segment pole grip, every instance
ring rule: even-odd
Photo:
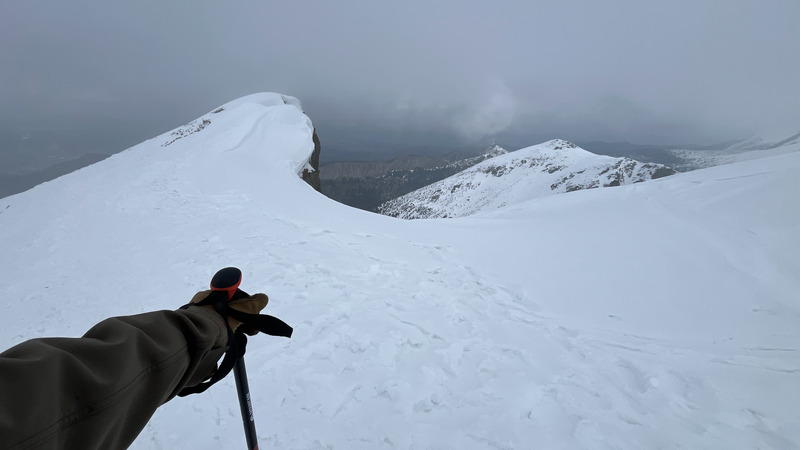
[[[235,361],[233,369],[245,434],[248,450],[258,450],[257,437],[255,426],[252,404],[247,378],[246,369],[243,357],[240,357]],[[241,283],[242,279],[242,273],[238,268],[232,267],[228,267],[220,270],[215,274],[210,283],[213,296],[217,292],[223,292],[226,296],[226,301],[230,301]],[[241,345],[244,346],[246,342],[244,334],[240,334],[242,338]],[[238,331],[236,336],[230,337],[233,339],[239,338]]]
[[[241,283],[242,279],[242,274],[239,268],[233,267],[228,267],[220,270],[214,275],[210,283],[211,291],[222,291],[226,292],[228,302],[232,297]]]

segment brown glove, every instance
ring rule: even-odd
[[[261,310],[265,308],[268,303],[269,299],[266,294],[260,293],[254,295],[250,295],[241,290],[237,289],[232,298],[228,303],[228,307],[250,314],[258,314]],[[213,291],[208,290],[199,292],[192,298],[191,303],[198,303],[205,299]],[[228,316],[228,323],[234,332],[242,323]],[[246,334],[254,335],[258,331],[246,330]],[[210,305],[202,305],[205,307],[215,309]]]

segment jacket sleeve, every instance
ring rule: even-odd
[[[81,338],[48,338],[26,341],[0,354],[0,449],[121,449],[129,446],[159,406],[172,398],[185,387],[200,383],[215,370],[217,361],[225,352],[228,338],[223,318],[211,309],[195,307],[184,310],[155,312],[107,319],[96,325]]]

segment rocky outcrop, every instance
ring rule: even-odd
[[[309,160],[309,164],[313,170],[304,169],[301,175],[302,179],[319,192],[321,192],[320,174],[319,165],[319,159],[321,150],[321,146],[319,138],[315,129],[314,128],[313,137],[314,149]]]

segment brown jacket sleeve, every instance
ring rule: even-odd
[[[121,449],[129,446],[159,406],[172,398],[184,387],[198,384],[210,375],[227,346],[227,332],[222,318],[212,310],[200,306],[183,310],[154,312],[131,316],[110,318],[96,325],[81,338],[49,338],[26,341],[0,354],[0,449]]]

